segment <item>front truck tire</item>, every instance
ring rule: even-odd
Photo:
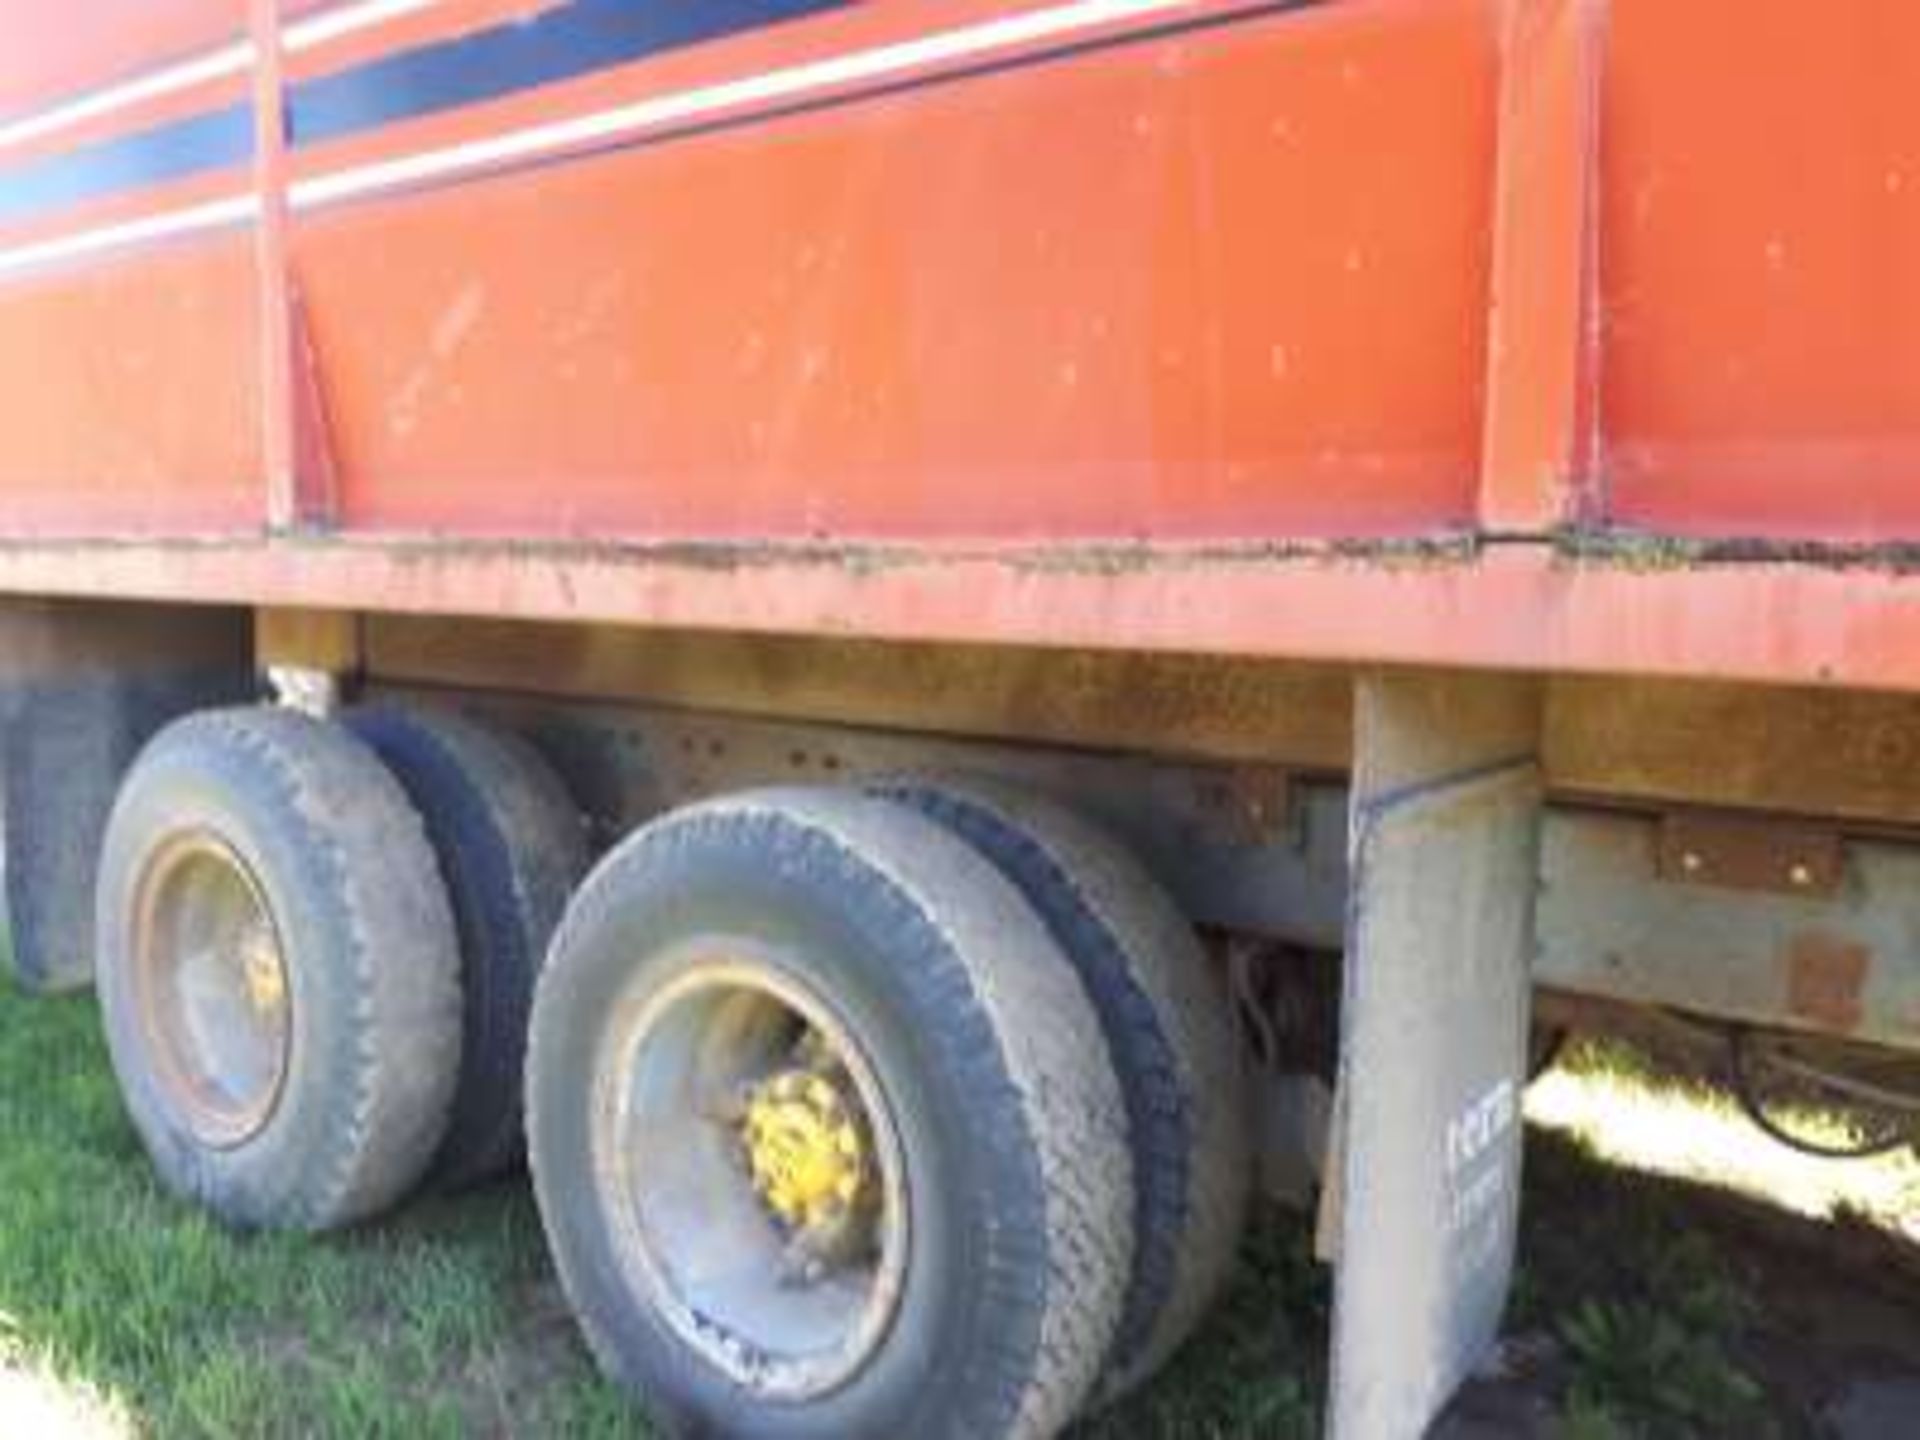
[[[797,1440],[984,1440],[1052,1435],[1069,1422],[1093,1387],[1117,1326],[1132,1250],[1132,1188],[1123,1103],[1097,1017],[1071,966],[1022,896],[969,847],[912,810],[849,791],[773,790],[706,803],[662,817],[622,843],[588,878],[564,920],[536,994],[528,1082],[529,1153],[542,1216],[564,1287],[601,1365],[677,1433]]]
[[[106,829],[98,897],[98,985],[112,1058],[127,1108],[164,1182],[234,1226],[324,1230],[368,1217],[395,1202],[418,1181],[444,1134],[458,1068],[461,1023],[455,924],[419,817],[370,749],[342,729],[292,712],[256,708],[202,713],[172,724],[146,747],[125,782]]]
[[[380,703],[346,713],[345,724],[384,761],[422,817],[446,884],[460,941],[464,1019],[460,1073],[449,1126],[426,1179],[435,1189],[452,1190],[496,1176],[519,1160],[522,1149],[522,1088],[526,1032],[538,970],[570,895],[588,866],[583,820],[560,782],[538,754],[512,734],[444,710]]]
[[[906,777],[876,784],[875,791],[928,815],[978,850],[1020,890],[1078,971],[1101,1020],[1122,1087],[1133,1150],[1136,1251],[1120,1325],[1097,1398],[1109,1403],[1149,1378],[1190,1335],[1229,1277],[1245,1223],[1252,1170],[1247,1081],[1228,997],[1210,970],[1195,932],[1175,902],[1120,844],[1066,808],[999,782],[968,777]]]

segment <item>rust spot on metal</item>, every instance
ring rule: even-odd
[[[1659,839],[1658,872],[1663,880],[1810,897],[1829,897],[1838,890],[1843,871],[1843,850],[1839,832],[1825,827],[1766,818],[1677,810],[1663,817]]]
[[[1787,951],[1787,1003],[1790,1013],[1830,1031],[1852,1032],[1862,1020],[1862,991],[1871,966],[1871,955],[1866,946],[1846,938],[1820,932],[1808,932],[1794,937]]]

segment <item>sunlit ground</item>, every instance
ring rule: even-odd
[[[138,1432],[121,1404],[85,1384],[60,1378],[24,1355],[0,1350],[0,1435],[38,1440],[127,1440]]]
[[[1815,1219],[1848,1212],[1920,1240],[1920,1162],[1910,1147],[1868,1159],[1826,1160],[1792,1150],[1759,1131],[1730,1098],[1695,1084],[1647,1075],[1635,1065],[1614,1063],[1618,1052],[1583,1047],[1565,1064],[1536,1081],[1527,1095],[1527,1116],[1535,1124],[1572,1135],[1595,1155],[1620,1166],[1731,1189]]]

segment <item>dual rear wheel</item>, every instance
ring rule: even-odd
[[[103,843],[98,899],[98,986],[109,1046],[126,1106],[164,1181],[234,1225],[327,1229],[378,1214],[422,1182],[466,1184],[512,1162],[519,1139],[519,1059],[537,963],[586,857],[577,822],[545,765],[506,737],[439,712],[368,710],[343,727],[280,709],[213,711],[176,722],[148,745],[121,789]]]
[[[993,786],[906,780],[856,791],[767,791],[698,805],[646,826],[597,867],[568,912],[538,990],[529,1073],[530,1159],[552,1250],[582,1325],[605,1368],[688,1433],[839,1437],[1047,1435],[1151,1373],[1187,1335],[1226,1274],[1243,1217],[1248,1171],[1238,1048],[1190,929],[1133,861],[1070,814]]]
[[[1186,1336],[1225,1275],[1240,1228],[1249,1172],[1237,1045],[1190,929],[1128,856],[1068,813],[992,786],[905,780],[856,789],[760,791],[675,811],[629,837],[570,895],[584,864],[580,827],[550,774],[512,740],[453,718],[401,710],[363,711],[343,726],[258,709],[198,716],[162,732],[128,778],[108,831],[100,886],[101,992],[112,1051],[129,1109],[164,1179],[233,1223],[324,1228],[371,1216],[425,1180],[460,1184],[510,1162],[519,1144],[523,1043],[527,1142],[539,1204],[562,1281],[601,1363],[665,1421],[698,1434],[1042,1436],[1149,1375]]]

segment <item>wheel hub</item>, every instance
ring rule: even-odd
[[[870,1158],[856,1110],[835,1079],[815,1068],[784,1069],[751,1088],[741,1126],[749,1174],[761,1202],[783,1225],[805,1231],[832,1230],[846,1225],[870,1183]]]
[[[830,1393],[864,1368],[889,1332],[903,1293],[911,1221],[898,1131],[870,1062],[837,1016],[780,967],[730,938],[724,952],[708,941],[657,961],[664,973],[622,1009],[622,1027],[595,1083],[596,1155],[603,1155],[616,1246],[625,1275],[687,1346],[759,1399],[801,1400]]]
[[[251,1139],[272,1117],[290,1066],[293,1004],[290,968],[265,898],[244,859],[217,834],[198,830],[175,838],[156,852],[139,882],[133,928],[137,1017],[149,1037],[160,1087],[184,1124],[206,1145],[226,1149]]]
[[[241,966],[246,995],[256,1015],[268,1019],[276,1017],[286,1002],[287,984],[284,963],[274,936],[264,928],[257,928],[249,938],[242,955]]]

